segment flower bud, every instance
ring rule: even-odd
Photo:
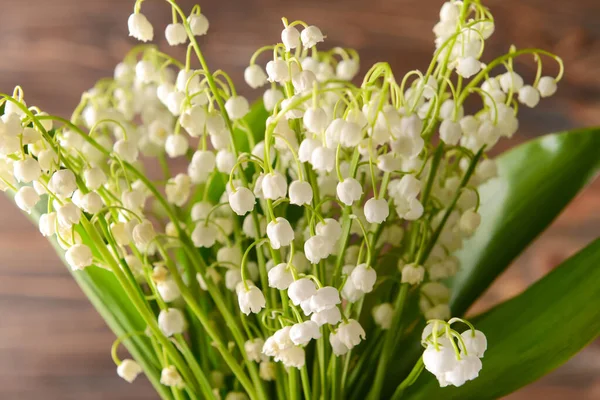
[[[187,40],[187,34],[184,25],[181,23],[172,23],[167,25],[165,32],[165,36],[169,45],[171,46],[175,46],[180,44],[184,44]]]
[[[270,222],[267,226],[267,235],[270,241],[271,247],[274,249],[278,249],[283,246],[284,247],[290,245],[294,238],[294,232],[289,222],[285,219],[281,217],[277,217],[275,221]]]
[[[148,20],[143,14],[138,12],[130,15],[128,22],[129,35],[139,40],[145,42],[153,40],[153,27]]]
[[[75,244],[68,249],[65,254],[65,258],[68,264],[72,270],[81,270],[87,267],[92,265],[93,261],[93,257],[91,249],[87,246],[83,244]]]
[[[520,75],[515,72],[507,72],[502,74],[499,79],[500,85],[502,89],[505,93],[509,93],[512,89],[513,94],[517,92],[523,87],[524,83],[523,79]]]
[[[130,359],[126,359],[121,362],[117,368],[117,372],[118,376],[122,378],[129,383],[132,383],[136,378],[142,371],[142,369],[136,361]]]
[[[161,331],[165,336],[170,337],[176,334],[182,334],[185,328],[185,320],[183,314],[179,309],[173,308],[168,308],[168,309],[160,311],[158,318],[158,326]]]
[[[359,200],[363,194],[363,190],[361,185],[356,179],[352,178],[347,178],[337,184],[336,190],[338,198],[340,199],[340,201],[350,207],[354,202]]]
[[[547,76],[543,76],[545,77],[541,77],[536,87],[540,94],[540,96],[544,98],[549,97],[555,94],[557,90],[557,83],[554,78]]]

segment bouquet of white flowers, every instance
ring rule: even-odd
[[[435,50],[430,66],[396,78],[387,62],[374,64],[356,86],[360,56],[352,49],[317,50],[327,38],[317,26],[282,18],[281,42],[260,48],[252,56],[243,76],[250,88],[266,87],[261,102],[251,106],[224,71],[209,69],[197,39],[208,32],[209,22],[198,5],[187,15],[174,0],[167,0],[174,18],[164,32],[169,45],[188,45],[183,63],[149,45],[137,45],[115,69],[114,78],[102,80],[86,93],[69,120],[27,106],[21,88],[2,96],[0,131],[0,187],[13,192],[17,207],[35,216],[42,234],[53,239],[80,284],[118,336],[112,351],[118,375],[131,383],[143,370],[163,399],[374,399],[407,396],[435,398],[440,387],[455,386],[460,398],[487,398],[502,395],[540,375],[532,365],[510,366],[501,352],[491,360],[489,377],[476,386],[480,371],[487,371],[487,345],[508,351],[495,333],[514,324],[505,314],[509,303],[471,323],[462,317],[466,307],[531,239],[544,228],[598,168],[598,132],[593,130],[554,137],[527,145],[508,186],[499,165],[485,154],[501,139],[513,137],[518,128],[518,112],[554,94],[564,71],[560,58],[541,49],[515,49],[487,63],[481,62],[486,41],[495,30],[493,16],[478,0],[444,2],[435,29]],[[564,360],[599,333],[598,312],[583,304],[599,300],[598,290],[577,289],[584,317],[570,329],[591,325],[558,360]],[[142,0],[138,0],[128,21],[130,35],[144,42],[153,40],[154,28],[141,11]],[[541,196],[555,191],[559,199],[534,205],[520,199],[513,209],[503,209],[512,189]],[[538,66],[535,78],[527,83],[514,68],[513,59],[529,55]],[[532,370],[495,392],[488,388],[491,382],[523,367]],[[563,158],[548,160],[554,166],[568,165],[567,172],[546,180],[544,154]],[[600,255],[597,241],[584,256],[584,268]],[[156,159],[162,171],[160,178],[144,171],[150,159]],[[116,349],[123,342],[134,358],[119,360]],[[507,253],[490,259],[484,249],[495,246]],[[559,65],[554,76],[545,73],[547,60]],[[570,334],[566,327],[545,326],[560,336]],[[503,192],[484,198],[485,189],[500,186]],[[531,211],[540,214],[528,225]]]

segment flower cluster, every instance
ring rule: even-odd
[[[469,329],[460,334],[451,328],[452,323],[460,321],[467,322],[458,318],[454,318],[449,321],[431,320],[422,333],[422,343],[426,349],[423,354],[422,360],[425,367],[428,371],[435,375],[442,387],[450,385],[461,386],[466,382],[475,379],[482,368],[481,360],[487,348],[487,340],[485,335],[469,324]]]
[[[563,72],[559,58],[539,49],[514,50],[486,64],[481,61],[486,41],[496,28],[490,12],[477,1],[446,1],[434,30],[436,51],[426,71],[414,70],[397,80],[388,63],[373,64],[358,86],[359,56],[353,49],[317,50],[326,37],[318,27],[284,19],[280,42],[260,48],[251,58],[243,76],[250,88],[265,88],[261,103],[251,107],[224,71],[210,71],[196,38],[206,34],[210,24],[197,5],[188,15],[171,0],[174,21],[164,29],[169,45],[188,45],[184,63],[148,45],[136,46],[116,68],[113,79],[103,80],[86,93],[69,121],[26,106],[21,88],[3,98],[3,113],[0,125],[0,189],[14,191],[17,206],[29,213],[41,202],[40,233],[54,238],[65,251],[65,260],[74,271],[97,266],[111,270],[148,326],[145,333],[160,352],[162,384],[209,398],[224,385],[222,378],[208,390],[184,333],[196,332],[208,358],[202,362],[206,375],[228,370],[252,399],[263,397],[265,381],[288,379],[283,366],[307,371],[307,359],[318,359],[311,371],[339,381],[340,357],[361,357],[350,352],[375,331],[400,339],[400,322],[407,292],[418,296],[423,317],[438,320],[426,327],[424,364],[444,384],[460,385],[478,374],[486,338],[472,329],[458,338],[450,328],[450,289],[445,282],[461,268],[454,254],[480,225],[478,185],[496,176],[496,164],[484,154],[502,138],[511,138],[518,128],[519,103],[531,108],[554,92]],[[130,35],[144,43],[154,38],[154,27],[141,12],[141,0],[128,20]],[[513,69],[513,58],[532,54],[539,70],[530,85]],[[130,382],[141,370],[134,360],[117,361],[119,375]],[[557,77],[542,76],[542,55],[557,60],[561,68]],[[146,173],[143,160],[156,159],[164,176]],[[374,307],[363,300],[368,293],[379,298]],[[385,369],[386,356],[378,362],[377,373]],[[386,344],[381,353],[394,350]],[[175,158],[178,170],[168,163]],[[338,392],[321,396],[337,398]]]

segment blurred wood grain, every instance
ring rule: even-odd
[[[4,197],[0,199],[0,399],[32,400],[42,398],[49,400],[155,399],[150,385],[142,378],[131,386],[117,377],[109,353],[113,336],[81,292],[44,238]],[[327,36],[326,46],[342,45],[359,49],[363,70],[375,61],[388,60],[398,75],[415,68],[425,68],[433,51],[431,29],[436,20],[441,0],[330,0],[258,0],[218,1],[210,0],[200,4],[211,24],[208,36],[201,38],[201,45],[212,67],[227,70],[247,96],[258,97],[243,86],[242,73],[255,48],[277,41],[281,28],[280,16],[305,20],[320,27]],[[79,96],[98,79],[112,74],[112,69],[134,43],[127,35],[126,21],[133,8],[133,0],[0,0],[0,91],[9,92],[17,83],[24,87],[27,103],[66,117],[79,100]],[[486,50],[489,57],[504,51],[513,43],[518,47],[539,47],[555,52],[564,58],[568,70],[556,96],[542,102],[539,107],[522,113],[520,137],[509,145],[543,133],[579,126],[600,125],[600,3],[596,0],[565,1],[557,0],[488,0],[487,4],[497,19],[497,29]],[[501,277],[474,308],[481,310],[518,293],[600,234],[600,182],[596,182],[578,197],[543,236]],[[507,398],[511,400],[532,399],[600,399],[600,347],[597,342],[550,375]],[[163,1],[145,1],[144,11],[154,23],[159,44],[167,48],[161,31],[170,19],[170,11]],[[533,63],[520,62],[516,65],[525,76],[531,78],[535,73]],[[194,2],[178,1],[185,10],[190,10]],[[170,49],[171,54],[181,57],[184,49]]]

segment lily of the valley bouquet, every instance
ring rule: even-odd
[[[564,71],[560,58],[543,50],[514,48],[494,60],[484,55],[486,41],[495,30],[493,16],[478,0],[444,2],[435,29],[435,49],[430,66],[397,77],[385,61],[372,66],[359,78],[359,55],[349,48],[322,49],[327,36],[316,26],[283,18],[282,42],[257,49],[243,75],[248,86],[262,90],[262,100],[254,105],[238,94],[230,75],[210,68],[199,45],[210,24],[198,5],[187,13],[173,0],[167,0],[173,19],[164,32],[169,45],[187,45],[186,60],[177,60],[146,43],[135,47],[115,69],[114,78],[102,80],[86,93],[69,120],[50,115],[27,105],[21,87],[2,97],[0,187],[13,195],[17,206],[34,217],[42,234],[54,242],[78,282],[118,337],[112,351],[118,375],[130,383],[143,371],[163,399],[264,399],[495,398],[530,382],[572,355],[599,334],[599,242],[595,243],[520,296],[468,322],[462,314],[504,268],[548,224],[597,170],[600,146],[597,130],[549,136],[520,147],[495,160],[486,155],[500,140],[511,139],[518,129],[518,115],[554,94]],[[153,39],[154,28],[143,14],[138,0],[128,21],[130,35],[144,43]],[[532,63],[536,73],[528,80],[516,70],[516,59]],[[144,172],[151,161],[160,166],[160,176]],[[121,360],[117,350],[122,342],[132,355]]]

